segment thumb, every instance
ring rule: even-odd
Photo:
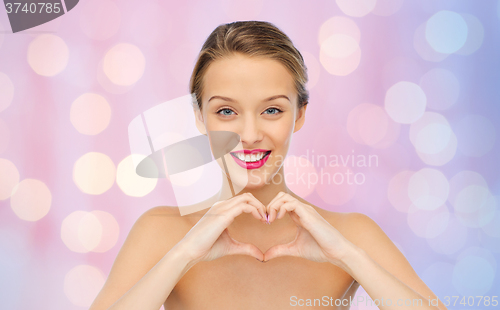
[[[228,250],[226,255],[236,255],[234,254],[248,255],[253,257],[259,260],[259,261],[263,261],[264,257],[264,255],[260,249],[254,245],[252,244],[240,242],[234,239],[228,234],[227,230],[226,230],[222,233],[225,234],[229,242],[229,245]]]
[[[295,249],[294,251],[295,241],[292,241],[292,242],[285,244],[276,245],[268,249],[264,254],[264,261],[266,262],[274,258],[280,257],[283,256],[297,256]]]

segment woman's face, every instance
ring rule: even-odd
[[[262,186],[270,182],[283,163],[290,145],[292,133],[300,129],[304,122],[306,106],[298,110],[297,96],[292,75],[288,71],[280,62],[269,58],[259,57],[250,57],[240,54],[236,54],[230,57],[212,62],[204,76],[204,86],[202,98],[202,111],[195,110],[197,126],[201,133],[205,134],[210,131],[230,131],[236,133],[240,136],[241,142],[233,149],[231,153],[224,156],[232,182],[249,189]],[[244,151],[259,151],[254,154],[243,155]],[[220,159],[218,161],[222,169],[223,165]]]

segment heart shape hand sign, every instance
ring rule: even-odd
[[[349,241],[311,206],[303,203],[287,193],[280,192],[266,207],[250,193],[241,194],[227,200],[215,203],[190,231],[186,235],[180,245],[188,252],[193,263],[200,261],[210,261],[223,256],[236,254],[249,255],[262,262],[266,262],[274,258],[285,256],[301,257],[316,262],[330,262],[337,265],[341,265],[340,258],[342,254],[354,245]],[[264,253],[253,244],[240,242],[232,238],[229,234],[227,228],[237,216],[243,212],[250,213],[257,219],[263,222],[267,222],[271,225],[276,220],[280,220],[288,213],[297,226],[296,239],[289,243],[276,245],[270,248]]]

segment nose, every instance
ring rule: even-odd
[[[259,125],[259,123],[255,116],[251,115],[246,115],[238,133],[241,139],[242,145],[247,148],[251,148],[262,140],[263,136],[263,133]]]

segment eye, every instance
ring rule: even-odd
[[[265,113],[268,114],[274,115],[277,114],[284,112],[283,111],[277,108],[273,107],[274,108],[269,108],[265,111],[267,112],[268,111],[272,111],[275,113]]]
[[[235,112],[228,108],[224,108],[219,110],[215,113],[225,116],[229,116],[232,114],[226,114],[225,112],[229,112],[227,113],[233,112]],[[224,110],[224,113],[221,114],[220,112],[223,112]]]

